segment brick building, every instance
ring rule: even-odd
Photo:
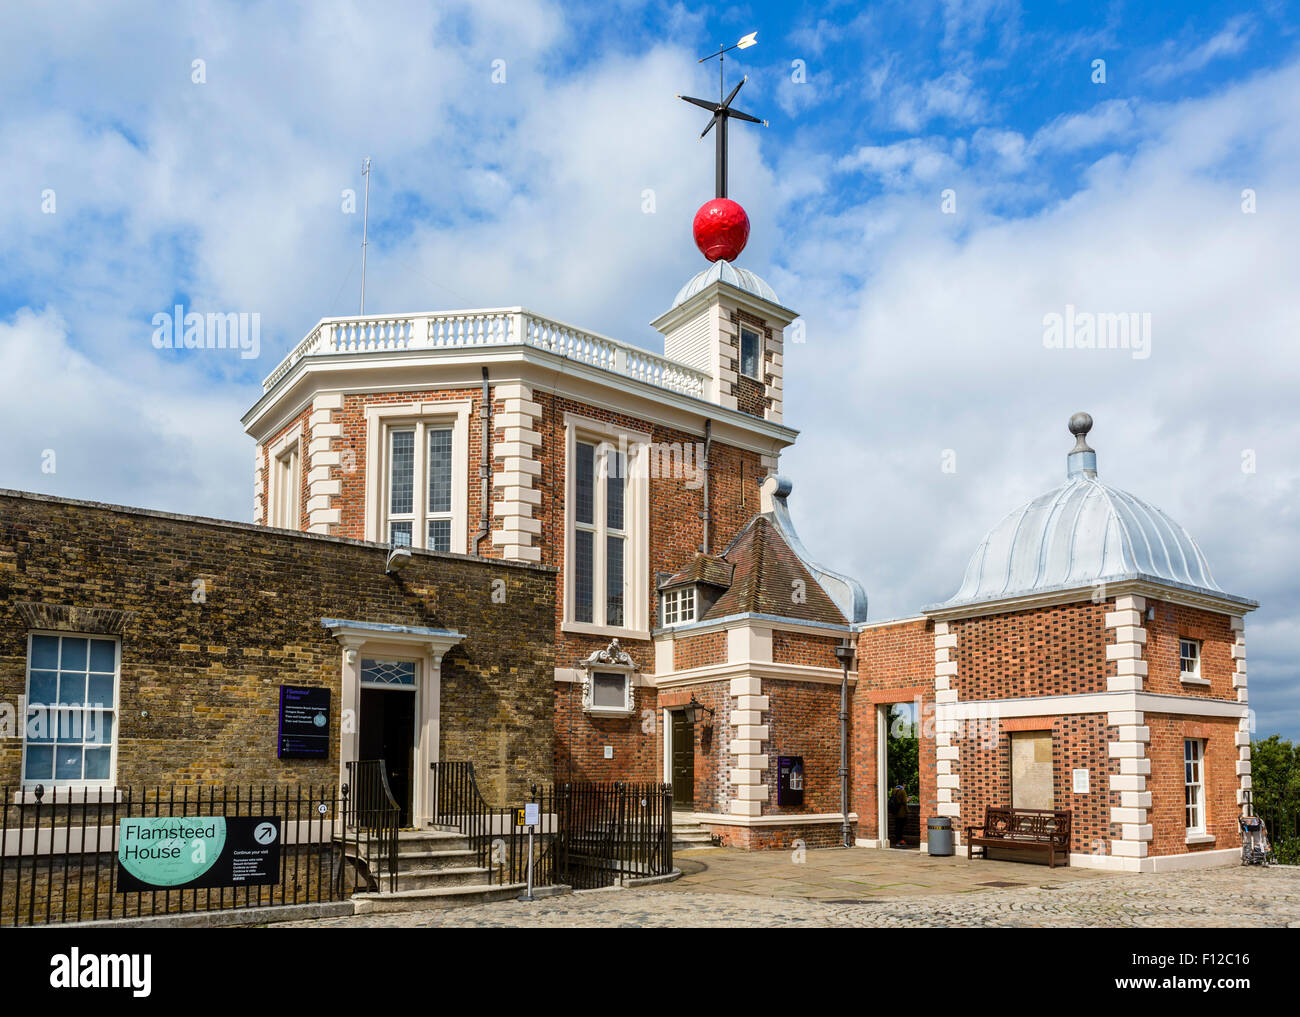
[[[1081,429],[1066,485],[1011,516],[983,542],[956,597],[901,621],[869,622],[861,586],[811,561],[791,524],[778,456],[797,436],[782,420],[783,330],[795,316],[759,277],[719,259],[689,282],[654,325],[664,336],[664,357],[518,309],[322,321],[268,378],[244,424],[256,441],[254,518],[325,533],[555,567],[554,772],[556,779],[653,779],[673,783],[676,806],[725,842],[748,847],[837,844],[841,837],[838,645],[852,641],[849,824],[858,843],[885,845],[889,710],[907,703],[917,724],[915,816],[978,823],[989,803],[1071,808],[1075,863],[1128,867],[1219,859],[1232,843],[1237,802],[1250,783],[1241,617],[1256,605],[1218,590],[1192,538],[1156,509],[1101,484]],[[780,761],[798,769],[799,795],[782,794]]]
[[[839,835],[838,756],[824,769],[823,750],[837,754],[840,667],[833,650],[865,618],[866,598],[857,584],[812,563],[794,533],[786,506],[790,486],[775,477],[780,454],[797,436],[782,421],[783,329],[796,317],[755,274],[718,260],[691,280],[654,325],[664,335],[665,357],[518,309],[322,321],[270,376],[244,424],[256,441],[254,519],[339,536],[554,566],[554,771],[557,779],[650,779],[672,781],[677,805],[730,842],[755,846]],[[803,809],[777,804],[772,739],[783,754],[813,760]]]
[[[45,788],[48,803],[64,789],[87,790],[93,801],[100,788],[206,783],[228,786],[319,785],[345,780],[347,760],[377,756],[393,719],[419,730],[393,790],[414,824],[428,814],[427,760],[471,759],[485,791],[503,800],[520,800],[532,783],[550,780],[554,571],[544,566],[419,550],[399,573],[385,573],[388,547],[355,540],[0,490],[0,704],[23,704],[0,740],[0,787]],[[280,758],[281,688],[327,690],[325,752],[317,758]]]
[[[6,494],[0,551],[0,693],[40,702],[65,646],[99,655],[116,685],[111,747],[83,742],[79,773],[48,743],[26,738],[0,745],[3,780],[73,786],[140,780],[255,780],[342,772],[350,760],[384,757],[417,825],[428,812],[427,762],[472,760],[486,794],[505,804],[535,780],[623,779],[671,783],[680,826],[695,824],[729,844],[754,848],[895,842],[902,819],[888,805],[900,760],[899,717],[912,717],[909,821],[978,824],[990,804],[1071,810],[1073,863],[1139,870],[1226,860],[1236,841],[1235,820],[1250,780],[1243,618],[1256,604],[1220,590],[1194,540],[1162,512],[1099,481],[1085,414],[1074,419],[1066,483],[1011,514],[977,548],[955,597],[902,620],[870,621],[861,585],[814,562],[793,528],[779,458],[798,436],[783,420],[784,330],[796,316],[757,275],[719,259],[685,285],[654,326],[663,336],[664,356],[517,308],[322,320],[268,377],[242,423],[255,442],[253,526]],[[272,761],[274,686],[290,681],[331,688],[337,703],[328,762],[287,767]],[[849,809],[841,809],[841,684],[847,685]],[[197,579],[209,590],[202,605],[187,598]],[[389,556],[412,563],[394,575],[383,569]]]
[[[1250,724],[1247,704],[1244,615],[1259,605],[1218,588],[1205,557],[1190,535],[1159,509],[1098,480],[1096,453],[1086,444],[1092,418],[1079,413],[1069,421],[1077,442],[1067,458],[1067,482],[1008,515],[980,542],[954,598],[924,610],[925,640],[918,620],[863,631],[865,660],[879,662],[892,685],[901,668],[920,675],[932,729],[923,734],[923,813],[952,817],[955,826],[978,825],[988,805],[1071,810],[1071,864],[1137,871],[1222,863],[1236,858],[1241,844],[1236,822],[1250,785]]]

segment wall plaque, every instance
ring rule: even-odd
[[[803,805],[804,787],[804,761],[802,756],[778,756],[778,772],[777,805],[799,807]]]
[[[278,759],[323,759],[329,757],[330,731],[329,719],[330,701],[330,689],[321,687],[303,687],[282,685],[280,691]]]

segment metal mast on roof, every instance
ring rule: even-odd
[[[366,257],[368,238],[368,204],[369,178],[371,170],[371,161],[368,156],[363,163],[363,175],[365,179],[365,193],[363,217],[363,232],[362,255],[360,301],[360,314],[364,317],[365,294]]]
[[[700,136],[702,138],[716,125],[719,132],[715,135],[716,155],[715,181],[716,187],[716,198],[727,198],[727,120],[734,118],[767,126],[768,122],[741,111],[730,108],[730,104],[747,79],[747,75],[734,87],[729,95],[725,93],[725,53],[735,49],[745,49],[756,44],[757,33],[753,31],[731,46],[720,46],[719,51],[696,61],[702,63],[717,56],[720,62],[720,89],[718,102],[678,95],[683,100],[709,110],[713,113],[713,117]]]

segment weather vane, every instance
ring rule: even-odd
[[[716,127],[715,142],[715,198],[700,208],[695,217],[693,231],[697,245],[710,261],[724,260],[731,261],[743,250],[749,235],[749,221],[743,207],[727,198],[727,134],[728,120],[733,118],[766,126],[768,122],[731,107],[732,102],[747,79],[746,75],[727,95],[725,88],[725,53],[737,49],[745,49],[756,44],[757,33],[753,31],[731,46],[720,46],[718,51],[700,59],[700,64],[717,56],[720,62],[720,78],[719,101],[713,101],[681,95],[676,97],[712,112],[712,116],[700,138]]]

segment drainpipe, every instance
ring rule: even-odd
[[[835,650],[836,657],[842,663],[842,677],[840,711],[840,805],[842,816],[842,846],[849,848],[854,846],[849,815],[848,725],[849,721],[848,702],[848,690],[849,670],[855,655],[855,649],[851,638],[846,636],[842,642]]]
[[[481,510],[479,527],[473,537],[473,555],[482,556],[480,545],[490,532],[490,509],[489,498],[491,487],[491,467],[493,434],[492,427],[492,406],[490,393],[488,369],[485,365],[482,369],[482,391],[479,416],[481,421],[481,448],[479,474],[480,480],[480,498]]]
[[[711,419],[705,419],[705,430],[704,453],[702,468],[703,474],[703,509],[700,514],[703,521],[703,530],[702,553],[707,556],[710,552],[710,498],[709,469],[711,449]]]

